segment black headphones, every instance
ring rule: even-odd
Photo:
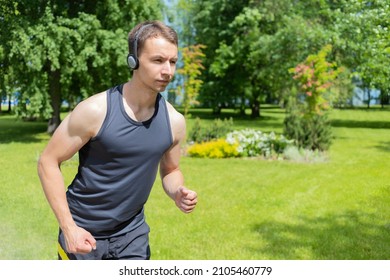
[[[133,50],[133,54],[128,54],[127,59],[127,63],[129,67],[133,70],[137,69],[139,66],[139,62],[137,53],[138,51],[138,41],[139,37],[142,33],[143,30],[147,27],[153,25],[151,24],[147,24],[143,26],[136,32],[136,33],[134,37],[133,47],[132,52]]]

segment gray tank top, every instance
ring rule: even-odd
[[[132,230],[136,228],[145,222],[144,218],[143,207],[147,200],[157,175],[159,163],[162,156],[173,143],[168,111],[164,99],[159,93],[156,100],[154,115],[148,120],[144,122],[138,122],[130,118],[125,111],[122,96],[123,84],[107,91],[107,113],[99,133],[79,150],[79,165],[78,172],[67,191],[67,198],[71,212],[76,223],[90,232],[96,237],[104,238],[119,235]]]

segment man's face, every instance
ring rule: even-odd
[[[176,63],[178,59],[178,49],[176,45],[171,43],[162,37],[153,37],[146,40],[144,44],[143,49],[139,57],[139,61],[140,65],[137,71],[137,74],[145,86],[156,92],[163,92],[173,77],[176,69]]]

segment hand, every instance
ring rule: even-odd
[[[181,211],[185,213],[189,213],[193,211],[197,203],[197,193],[184,187],[185,186],[182,186],[177,189],[175,197],[175,202],[177,206]]]
[[[96,241],[92,235],[89,232],[82,228],[76,226],[76,227],[66,233],[64,232],[65,239],[66,243],[66,248],[67,252],[72,253],[76,253],[83,254],[90,253],[91,251],[96,249]]]

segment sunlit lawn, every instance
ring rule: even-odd
[[[339,110],[332,112],[334,142],[330,149],[328,162],[315,164],[247,159],[200,159],[183,157],[181,165],[186,178],[186,184],[198,192],[200,202],[195,212],[189,215],[182,214],[162,191],[160,179],[157,180],[146,208],[147,220],[151,228],[150,240],[153,259],[316,259],[390,259],[390,174],[390,111],[377,109],[363,110]],[[56,259],[57,224],[42,192],[36,172],[36,161],[49,137],[45,134],[46,123],[18,123],[11,116],[0,116],[0,235],[0,259]],[[253,127],[265,131],[282,132],[283,110],[276,107],[265,107],[262,112],[262,118],[256,121],[234,115],[235,128]],[[77,167],[76,157],[62,166],[65,182],[69,183]],[[203,121],[214,119],[209,110],[194,110],[188,125],[189,130],[195,117],[199,115]],[[220,118],[231,116],[226,113]]]

